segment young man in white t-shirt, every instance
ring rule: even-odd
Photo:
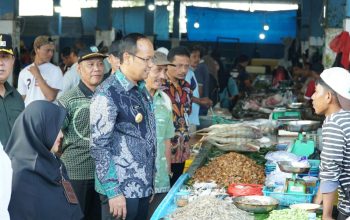
[[[25,68],[20,72],[18,82],[18,91],[22,96],[25,102],[25,106],[26,106],[33,101],[40,100],[55,101],[57,95],[60,90],[62,90],[63,84],[63,75],[59,67],[50,63],[54,52],[55,46],[53,42],[50,37],[46,36],[38,36],[34,42],[33,48],[35,52],[34,62],[30,65]]]

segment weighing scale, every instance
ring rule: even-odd
[[[301,118],[301,114],[299,110],[293,109],[289,109],[282,107],[280,108],[275,108],[271,114],[272,114],[271,117],[272,120],[277,120],[281,122],[291,120],[300,120]]]
[[[300,120],[298,121],[289,121],[284,124],[285,129],[292,132],[298,132],[298,136],[294,143],[288,150],[290,152],[295,154],[299,156],[304,156],[308,157],[312,154],[314,153],[316,144],[314,138],[312,138],[312,134],[306,132],[311,132],[317,130],[321,122],[317,121],[304,120]]]
[[[288,178],[286,179],[284,192],[287,193],[302,194],[306,194],[307,186],[306,181],[303,179],[297,177],[298,174],[308,173],[311,167],[310,165],[308,166],[300,167],[299,165],[297,166],[293,166],[296,165],[292,162],[288,161],[281,161],[277,163],[281,171],[287,173],[292,173],[292,178]]]

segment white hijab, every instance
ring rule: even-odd
[[[12,171],[11,162],[9,158],[5,152],[4,151],[2,145],[0,141],[0,219],[3,220],[10,220],[10,217],[8,211],[8,206],[10,201],[12,184]]]

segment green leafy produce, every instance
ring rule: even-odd
[[[297,209],[283,209],[281,210],[274,210],[271,212],[270,213],[268,218],[266,219],[269,220],[279,220],[283,219],[294,220],[307,220],[309,212],[305,211],[307,210]],[[320,218],[316,218],[320,220],[322,219]]]

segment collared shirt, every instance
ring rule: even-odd
[[[79,180],[87,180],[94,179],[95,164],[90,152],[90,123],[89,119],[90,115],[90,104],[93,93],[81,80],[78,85],[74,87],[63,95],[58,100],[59,104],[66,108],[67,114],[62,129],[64,136],[62,147],[62,152],[61,159],[65,165],[70,179]]]
[[[91,152],[96,164],[96,191],[107,196],[110,199],[122,193],[126,198],[141,198],[150,196],[153,192],[153,184],[155,172],[156,144],[156,130],[155,119],[151,104],[152,100],[148,99],[145,87],[143,82],[136,85],[127,79],[123,73],[119,70],[113,75],[106,79],[96,90],[91,102],[90,110],[91,146]]]
[[[338,190],[339,198],[338,209],[343,215],[350,216],[350,200],[349,193],[347,196],[346,191],[350,191],[350,131],[349,127],[350,117],[350,112],[342,110],[341,111],[326,117],[322,129],[322,147],[320,169],[321,191],[323,193],[327,193],[328,189],[326,188],[332,188],[332,185],[339,184]]]
[[[172,163],[182,163],[190,157],[189,141],[190,137],[188,131],[188,116],[191,112],[191,107],[192,103],[191,99],[192,97],[192,91],[189,84],[184,80],[180,80],[178,85],[173,84],[171,81],[165,81],[163,85],[163,90],[169,97],[172,103],[173,117],[173,121],[175,129],[175,136],[171,139],[172,145]]]
[[[167,159],[166,161],[165,153],[166,147],[164,141],[168,140],[176,135],[174,131],[175,129],[173,123],[173,119],[172,106],[170,98],[163,91],[157,90],[153,98],[155,116],[156,120],[157,142],[156,170],[155,187],[155,193],[163,193],[169,191],[170,187],[170,182],[168,172]]]
[[[6,146],[9,137],[14,123],[20,113],[23,111],[24,107],[24,102],[20,94],[7,82],[5,82],[4,85],[5,89],[5,93],[4,97],[0,96],[0,142],[4,145],[2,146]]]

